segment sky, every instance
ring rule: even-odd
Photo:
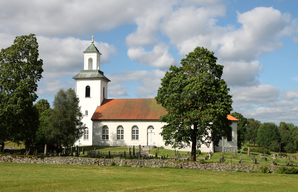
[[[61,89],[75,88],[75,81],[71,78],[83,69],[83,52],[91,43],[91,38],[93,34],[96,47],[102,52],[100,69],[111,81],[108,86],[108,98],[154,98],[160,85],[161,80],[171,65],[179,66],[180,60],[197,46],[206,48],[214,52],[219,64],[224,65],[223,79],[227,82],[233,101],[233,112],[238,112],[247,118],[253,118],[262,122],[273,122],[278,125],[281,121],[298,125],[298,1],[294,0],[165,0],[63,0],[50,0],[46,1],[34,0],[0,0],[0,48],[6,48],[13,44],[14,37],[22,35],[35,34],[39,45],[39,55],[43,62],[43,77],[39,83],[38,92],[39,99],[46,99],[52,104],[56,93]]]

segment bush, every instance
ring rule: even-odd
[[[196,150],[196,154],[201,154],[201,150]]]
[[[298,169],[294,168],[280,167],[276,172],[276,173],[281,174],[298,174]]]
[[[244,146],[243,151],[248,151],[248,149],[249,148],[245,147]]]
[[[270,155],[270,151],[266,148],[262,147],[258,147],[256,148],[252,148],[251,147],[250,152],[263,153]]]
[[[262,173],[269,173],[269,171],[268,167],[264,166],[263,166],[259,168],[259,172]]]

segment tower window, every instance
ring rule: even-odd
[[[103,87],[103,99],[105,99],[105,87]]]
[[[85,115],[88,116],[88,110],[85,110]]]
[[[93,60],[94,59],[90,58],[88,60],[88,70],[92,70],[93,66]]]
[[[227,141],[232,141],[232,129],[233,128],[229,127],[228,132]]]
[[[86,86],[85,95],[85,97],[90,97],[90,86]]]

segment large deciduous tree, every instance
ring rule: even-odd
[[[253,142],[254,146],[255,146],[256,141],[259,127],[261,126],[261,122],[252,118],[249,118],[248,121],[248,125],[246,139],[249,141]]]
[[[229,132],[230,122],[226,119],[232,108],[232,100],[226,83],[221,77],[223,73],[223,66],[216,63],[217,59],[213,53],[204,48],[198,47],[193,51],[186,55],[186,58],[182,59],[180,67],[172,66],[161,81],[161,86],[158,91],[156,99],[158,103],[162,105],[166,109],[168,113],[161,117],[161,121],[166,123],[161,132],[166,145],[172,145],[179,148],[191,145],[191,160],[196,161],[196,151],[197,147],[205,143],[208,147],[212,141],[216,146],[223,135],[225,138]]]
[[[38,97],[36,93],[38,87],[37,83],[42,77],[43,68],[42,70],[43,61],[39,57],[38,45],[37,40],[34,34],[29,35],[19,36],[15,38],[13,45],[5,49],[2,49],[0,53],[0,100],[1,98],[0,107],[0,118],[1,122],[0,127],[0,132],[5,134],[5,138],[1,138],[2,140],[12,140],[16,142],[23,141],[25,142],[26,153],[30,154],[32,147],[35,133],[38,126],[38,111],[33,107],[33,103]]]
[[[74,90],[70,88],[66,91],[62,90],[62,89],[56,94],[53,105],[54,107],[49,118],[48,123],[49,121],[49,126],[45,128],[46,138],[54,143],[58,146],[62,145],[67,147],[73,145],[76,140],[82,136],[83,130],[85,128],[82,122],[81,123],[82,117],[82,113],[80,112],[79,101],[78,97],[76,95]]]
[[[246,118],[240,113],[234,112],[230,115],[232,115],[239,119],[239,122],[237,124],[237,144],[238,148],[241,148],[242,144],[244,144],[245,140],[245,136],[247,132],[247,122],[248,124],[247,118]]]
[[[273,123],[264,123],[259,127],[257,135],[257,143],[262,147],[269,148],[271,144],[275,141],[279,142],[280,140],[279,134],[278,131],[278,126]]]

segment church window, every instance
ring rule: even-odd
[[[137,126],[133,126],[132,131],[132,140],[139,140],[139,130]]]
[[[89,129],[87,128],[85,129],[84,130],[84,140],[88,140],[89,138]]]
[[[88,86],[90,85],[86,86],[85,90],[86,88],[85,93],[85,97],[90,97],[90,86]]]
[[[88,60],[88,70],[92,70],[93,66],[93,60],[94,59],[90,58]]]
[[[232,141],[232,128],[230,126],[228,130],[227,141]]]
[[[88,116],[88,110],[85,110],[85,115]]]
[[[107,126],[104,126],[102,130],[102,140],[109,140],[109,130]]]
[[[124,138],[124,130],[122,126],[118,126],[117,131],[117,140],[123,140]]]

